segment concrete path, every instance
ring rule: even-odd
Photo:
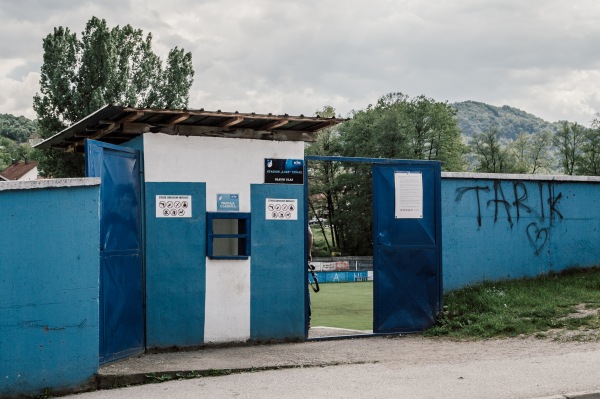
[[[209,348],[193,351],[145,355],[103,367],[100,371],[100,383],[103,389],[165,381],[170,382],[82,394],[78,398],[195,398],[199,397],[238,398],[299,398],[316,397],[341,398],[386,397],[419,399],[424,398],[600,398],[600,342],[559,342],[546,339],[524,338],[477,341],[456,341],[424,338],[420,336],[398,336],[237,347]]]

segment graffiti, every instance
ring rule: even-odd
[[[510,230],[524,217],[537,219],[537,221],[528,223],[525,229],[525,234],[536,256],[540,254],[549,241],[550,231],[555,221],[563,219],[563,214],[560,208],[560,202],[563,197],[562,191],[557,193],[554,183],[538,183],[539,195],[539,204],[533,204],[528,191],[528,187],[521,181],[505,182],[496,179],[493,184],[493,190],[488,186],[470,186],[457,188],[455,200],[459,204],[467,193],[475,193],[477,209],[477,222],[478,228],[482,228],[483,220],[482,212],[489,209],[494,211],[494,225],[501,220],[505,220]],[[512,199],[510,188],[505,195],[506,184],[512,185]],[[481,198],[487,195],[493,198]],[[482,204],[486,204],[483,210]]]
[[[536,222],[532,222],[526,226],[526,233],[530,243],[534,249],[535,255],[539,255],[547,242],[549,233],[547,227],[540,228]]]

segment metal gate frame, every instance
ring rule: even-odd
[[[305,158],[305,207],[305,219],[308,220],[308,164],[306,161],[330,161],[346,163],[370,163],[373,171],[373,165],[406,166],[413,170],[416,168],[433,168],[434,176],[434,190],[435,218],[437,262],[437,282],[434,295],[437,295],[438,300],[433,306],[432,312],[436,315],[442,310],[443,304],[443,284],[441,242],[441,166],[440,161],[408,160],[381,158],[370,158],[327,156],[319,156],[307,155]],[[375,332],[366,336],[387,335],[391,334],[417,332],[420,331],[431,326],[431,325],[421,328],[410,328],[387,329],[384,331]],[[376,307],[375,292],[378,288],[375,269],[377,267],[375,258],[376,254],[375,247],[376,237],[373,237],[374,275],[374,294],[373,324],[375,328],[376,315],[378,310]],[[308,340],[308,306],[309,302],[308,279],[305,279],[305,289],[306,336]],[[308,261],[308,233],[306,230],[305,237],[305,265]],[[374,235],[378,234],[375,226],[376,220],[375,201],[372,210],[373,213]],[[365,333],[361,335],[355,335],[345,336],[341,338],[365,337]]]
[[[143,194],[141,158],[138,150],[88,139],[85,143],[86,165],[86,176],[101,177],[100,212],[101,221],[100,276],[99,359],[101,365],[144,352],[146,344],[145,339],[145,288],[143,218]],[[123,170],[113,169],[110,176],[104,176],[106,154],[132,160],[131,170]],[[105,191],[109,182],[114,186],[111,194],[117,196],[106,198],[114,199],[112,213],[105,208]],[[134,210],[133,219],[123,218],[121,213]],[[132,193],[135,198],[133,203],[127,204],[124,200],[131,197]],[[109,284],[109,275],[112,280],[113,284]]]

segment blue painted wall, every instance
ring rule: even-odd
[[[204,341],[205,287],[206,273],[206,183],[157,183],[145,182],[146,215],[145,225],[146,229],[146,344],[147,348],[157,347],[201,345]],[[156,218],[156,195],[192,195],[192,218]]]
[[[534,276],[573,267],[587,267],[600,265],[600,182],[543,180],[533,181],[510,177],[496,180],[479,178],[442,178],[443,277],[446,291],[483,281]]]
[[[304,238],[306,222],[304,215],[304,185],[294,185],[264,184],[266,185],[251,185],[251,200],[252,208],[251,235],[252,241],[250,286],[251,290],[250,317],[250,327],[251,339],[256,340],[283,339],[304,339],[305,330],[305,311],[304,306],[305,292],[306,266],[304,262]],[[283,199],[298,199],[298,221],[266,220],[265,209],[266,198]]]
[[[90,382],[98,370],[99,225],[99,185],[80,187],[0,191],[0,396],[40,392],[46,387],[57,390],[73,388]]]

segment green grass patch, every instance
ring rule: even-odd
[[[311,326],[323,326],[362,330],[371,330],[373,321],[373,282],[353,282],[351,283],[329,283],[320,285],[320,291],[317,293],[310,291],[312,308],[312,315]]]
[[[596,329],[600,328],[600,318],[598,313],[583,317],[569,317],[578,310],[575,306],[580,306],[579,310],[600,308],[600,267],[588,269],[576,269],[535,278],[485,283],[450,292],[444,298],[444,311],[437,321],[437,325],[426,332],[427,335],[448,336],[459,338],[482,338],[512,336],[523,334],[538,335],[551,329],[576,330],[580,328]]]

